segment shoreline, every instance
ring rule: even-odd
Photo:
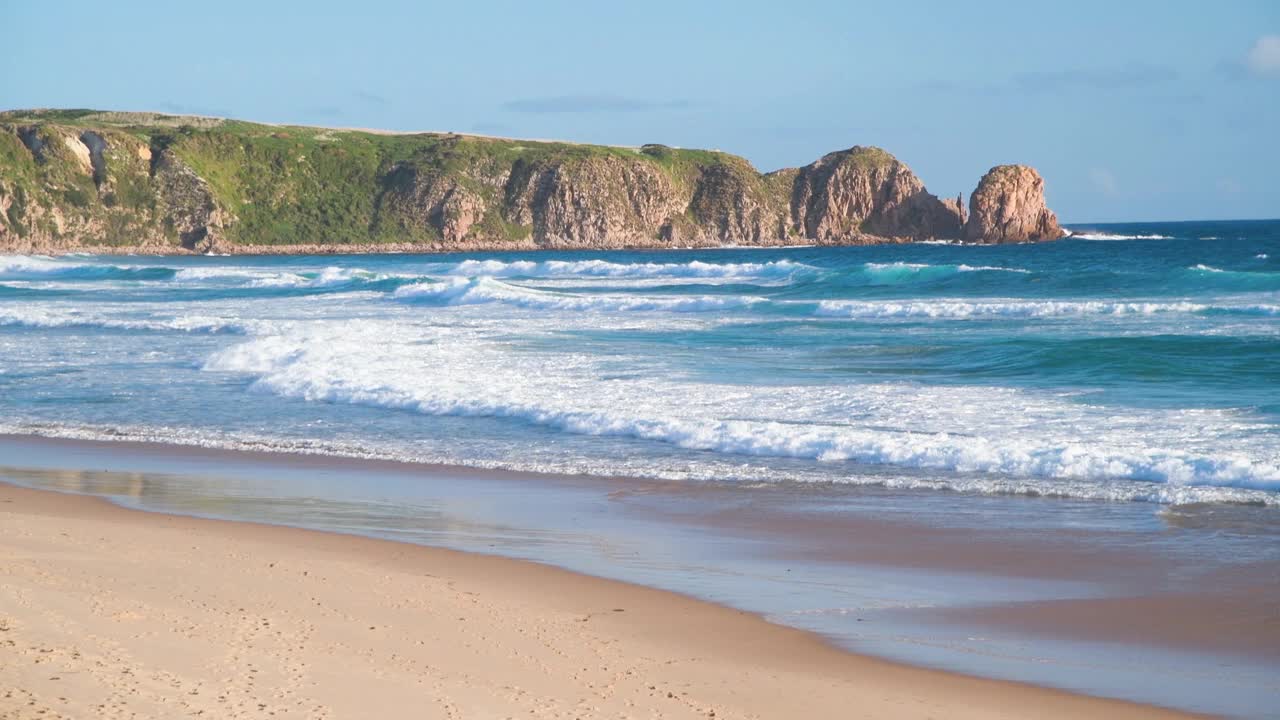
[[[3,471],[22,469],[4,464],[6,446],[18,445],[81,462],[85,468],[122,463],[119,470],[101,470],[103,474],[155,475],[219,473],[231,478],[298,472],[321,472],[386,478],[449,479],[501,488],[517,485],[567,489],[605,495],[614,503],[630,498],[663,496],[676,502],[631,510],[662,522],[780,542],[783,548],[799,543],[794,559],[836,563],[842,567],[872,567],[916,572],[963,573],[1022,581],[1084,583],[1121,589],[1109,595],[984,602],[974,607],[939,608],[933,620],[963,621],[974,627],[1013,629],[1032,637],[1126,641],[1142,647],[1197,652],[1213,651],[1270,662],[1280,661],[1280,613],[1268,604],[1268,598],[1280,597],[1280,574],[1267,581],[1280,564],[1243,564],[1234,570],[1219,569],[1209,576],[1213,590],[1188,585],[1151,590],[1178,571],[1179,559],[1128,548],[1120,543],[1100,549],[1083,543],[1071,533],[1010,535],[1008,531],[978,532],[963,527],[947,528],[912,519],[865,516],[837,519],[778,511],[720,511],[705,515],[708,498],[735,494],[733,485],[627,476],[578,475],[285,449],[252,449],[133,439],[111,439],[0,432],[0,485]],[[1256,507],[1223,505],[1220,509],[1247,515],[1218,518],[1211,505],[1207,522],[1240,529]],[[253,519],[139,507],[138,511],[252,523]],[[930,490],[894,490],[872,487],[855,489],[876,494],[936,497]],[[86,485],[73,488],[73,484],[51,490],[94,497],[125,507]],[[358,531],[321,528],[308,530],[371,537]],[[1010,503],[1038,503],[1039,499],[1008,496]],[[532,560],[563,569],[558,560]],[[823,488],[824,493],[841,494],[846,488]],[[596,578],[596,572],[566,569]],[[681,509],[691,503],[693,518]],[[1081,501],[1106,507],[1115,503]],[[1141,508],[1148,503],[1118,503]]]
[[[527,240],[468,241],[462,244],[396,242],[392,243],[244,245],[221,244],[204,251],[185,248],[179,245],[87,246],[47,247],[31,244],[0,248],[0,254],[64,257],[68,255],[209,257],[300,256],[304,255],[327,256],[404,254],[436,255],[513,252],[600,252],[741,250],[748,249],[778,250],[826,247],[863,247],[945,242],[950,245],[981,246],[985,244],[946,238],[916,240],[911,238],[866,235],[852,242],[826,242],[819,240],[806,240],[802,243],[780,242],[762,242],[750,245],[713,243],[684,245],[673,245],[656,238],[596,246],[571,244],[561,245],[546,245]]]
[[[88,636],[74,652],[55,643],[52,653],[22,651],[22,642],[48,646],[52,638],[31,632],[36,623],[17,610],[13,590],[20,585],[27,600],[43,593],[67,596],[60,567],[70,564],[99,607],[129,588],[101,588],[110,572],[128,578],[110,549],[127,546],[131,571],[163,574],[172,589],[153,584],[134,590],[128,618],[53,603],[45,606],[40,623],[51,623],[48,607],[59,607],[64,630],[74,625],[94,636],[138,629],[179,615],[139,611],[138,603],[162,603],[154,595],[204,598],[183,607],[183,623],[198,615],[236,615],[236,609],[218,605],[183,583],[208,583],[224,589],[252,587],[271,612],[259,622],[276,627],[299,621],[289,610],[357,602],[363,611],[328,629],[308,615],[312,633],[350,633],[367,625],[387,648],[337,659],[297,638],[305,667],[338,669],[346,661],[377,677],[378,671],[415,674],[393,660],[414,651],[415,632],[458,633],[460,624],[476,623],[500,645],[526,637],[529,631],[592,626],[587,637],[567,638],[554,632],[543,638],[568,645],[557,654],[580,653],[567,667],[540,664],[543,673],[562,676],[540,701],[570,705],[565,696],[585,692],[600,712],[626,695],[620,707],[636,714],[648,710],[676,717],[826,717],[846,713],[852,704],[877,717],[1020,717],[1033,710],[1041,717],[1196,717],[1178,711],[1029,685],[910,666],[842,650],[814,634],[770,622],[759,616],[670,592],[585,575],[534,562],[329,532],[132,510],[103,499],[0,484],[0,533],[14,570],[4,584],[6,638],[17,642],[19,691],[38,707],[64,712],[50,693],[92,701],[99,673],[75,674],[99,649]],[[171,637],[164,644],[187,659],[237,649],[193,629],[185,638]],[[577,668],[577,661],[609,649],[615,662],[645,660],[645,669]],[[206,681],[199,674],[183,675],[157,661],[144,669],[159,675],[182,675],[169,683],[185,692]],[[450,615],[445,621],[438,612],[405,612],[404,604],[447,601]],[[483,676],[453,682],[452,695],[472,695],[487,685]],[[146,639],[165,629],[155,628],[114,641],[142,654]],[[249,710],[271,684],[237,686]],[[367,582],[324,583],[338,573],[365,573]],[[270,671],[270,658],[247,654],[239,660]],[[424,581],[435,589],[422,596],[399,591]],[[298,679],[278,681],[302,696],[307,672]],[[318,577],[305,588],[306,600],[295,591],[300,565],[302,578]],[[122,661],[116,670],[137,679],[146,673]],[[286,581],[272,576],[277,565],[295,570]],[[517,661],[518,669],[492,668],[527,676],[533,669]],[[24,663],[65,666],[59,675]],[[513,694],[511,708],[529,707],[522,693]],[[162,703],[168,694],[151,687],[149,701]],[[392,682],[385,691],[397,696],[410,688]],[[330,682],[315,692],[346,695]],[[479,604],[489,612],[451,616]],[[436,650],[434,663],[449,662],[451,653]],[[497,699],[482,692],[472,700],[483,704]],[[463,656],[484,652],[464,643]],[[195,704],[175,691],[169,699]],[[363,687],[345,687],[360,696]],[[375,633],[381,622],[390,632]]]

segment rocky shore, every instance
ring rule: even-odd
[[[1044,199],[1044,181],[1032,167],[1013,165],[995,167],[983,178],[967,203],[936,198],[907,166],[880,148],[858,146],[828,154],[806,166],[760,174],[745,159],[724,153],[649,145],[635,148],[526,141],[440,133],[398,135],[151,114],[80,111],[13,111],[0,114],[0,252],[256,253],[443,252],[459,251],[870,244],[944,238],[986,243],[1052,240],[1064,235]]]

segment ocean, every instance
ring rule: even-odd
[[[828,556],[808,563],[810,585],[793,582],[743,548],[762,537],[750,522],[710,512],[765,512],[773,503],[811,518],[840,514],[1000,533],[1090,533],[1101,544],[1139,544],[1177,569],[1150,584],[1200,583],[1190,568],[1276,562],[1280,550],[1280,220],[1075,225],[1071,239],[1001,247],[930,243],[872,247],[274,257],[0,256],[0,434],[410,462],[455,468],[451,499],[486,486],[450,511],[489,523],[479,536],[511,538],[514,526],[547,525],[493,550],[683,591],[757,611],[899,659],[1237,715],[1266,716],[1261,706],[1279,698],[1273,662],[1225,676],[1186,675],[1175,691],[1139,678],[1144,655],[1121,670],[1104,663],[1070,681],[1031,665],[1003,638],[999,653],[960,629],[945,650],[900,627],[877,635],[850,624],[886,607],[973,606],[998,600],[978,581],[946,583],[964,602],[943,599],[937,579],[878,576],[874,603],[860,605],[832,589]],[[185,505],[160,492],[140,506],[322,527],[479,549],[437,527],[425,532],[411,509],[422,488],[376,475],[340,483],[290,476],[284,484],[186,488],[206,499]],[[640,563],[576,540],[557,545],[556,510],[537,501],[535,476],[605,483],[610,493],[651,492],[665,500],[630,500],[620,535],[672,532],[671,558],[699,547],[694,528],[715,526],[741,550],[716,562]],[[1,458],[11,480],[58,486],[17,468],[58,466],[57,451],[24,463],[20,441]],[[1016,589],[1018,599],[1099,596],[1102,581],[1089,576],[1082,585]],[[526,507],[493,511],[501,496],[465,467],[504,475]],[[602,510],[552,482],[542,496],[581,510],[574,524]],[[83,490],[124,497],[109,478],[78,478]],[[1243,700],[1212,699],[1215,688],[1248,686]],[[735,567],[749,568],[718,580],[688,568]],[[814,558],[842,542],[835,533],[804,551]],[[1057,657],[1069,666],[1086,652],[1065,643]],[[1188,664],[1170,653],[1170,674]],[[343,504],[316,515],[317,501]]]
[[[1280,221],[1077,226],[1078,238],[1048,244],[982,247],[948,245],[440,256],[0,258],[0,378],[6,432],[313,452],[560,473],[753,483],[817,483],[1164,503],[1229,502],[1280,505]]]

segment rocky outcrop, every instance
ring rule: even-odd
[[[961,236],[966,223],[968,214],[966,206],[964,205],[962,196],[958,196],[953,199],[942,199],[941,202],[946,212],[950,217],[949,222],[954,221],[956,227],[959,231],[955,237],[957,239]]]
[[[79,142],[88,150],[90,163],[91,175],[96,186],[101,190],[103,185],[108,179],[104,155],[106,148],[106,141],[100,134],[90,131],[85,131],[79,135]]]
[[[92,176],[94,171],[93,164],[89,147],[78,137],[70,135],[66,135],[62,137],[63,143],[76,161],[82,171],[87,175]]]
[[[153,175],[158,196],[162,204],[164,223],[175,231],[183,248],[199,252],[209,252],[217,249],[223,241],[222,232],[225,216],[208,183],[169,149],[164,149],[154,156],[152,163]]]
[[[766,244],[785,235],[785,218],[774,199],[770,197],[753,168],[746,164],[722,163],[705,168],[698,177],[688,207],[691,228],[685,240],[697,244]]]
[[[982,179],[970,199],[970,215],[965,226],[965,239],[972,242],[991,243],[1011,243],[1059,239],[1064,235],[1055,215],[1045,204],[1043,179],[1035,169],[1022,165],[1003,165],[992,168]]]
[[[1056,238],[1061,234],[1053,214],[1044,207],[1043,182],[1032,169],[1009,165],[990,171],[972,197],[968,214],[959,198],[942,200],[930,193],[911,169],[883,149],[861,146],[831,153],[806,166],[761,174],[744,159],[718,151],[688,150],[658,145],[628,148],[525,141],[434,133],[391,137],[351,131],[203,122],[192,119],[62,111],[0,111],[0,251],[94,247],[245,252],[253,245],[319,251],[377,246],[449,251],[553,248],[704,247],[727,245],[864,244],[942,238],[994,243]]]
[[[509,224],[530,228],[533,240],[540,247],[572,247],[593,248],[642,244],[655,237],[659,228],[684,207],[671,180],[656,167],[640,158],[629,159],[606,154],[578,159],[526,162],[519,159],[513,166],[505,189],[502,217]]]
[[[816,162],[801,169],[796,178],[790,206],[793,226],[799,236],[829,243],[861,239],[871,236],[925,238],[960,236],[960,223],[956,214],[926,190],[923,184],[908,167],[883,150],[872,147],[855,147],[847,150],[828,154]]]
[[[483,198],[477,193],[461,184],[455,179],[427,172],[406,164],[396,164],[385,180],[387,189],[381,198],[381,207],[388,216],[401,218],[401,222],[419,224],[423,229],[432,228],[445,242],[457,243],[466,239],[473,229],[483,218],[486,210]]]

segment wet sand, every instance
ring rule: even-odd
[[[794,485],[753,487],[749,493],[734,483],[703,483],[557,475],[314,455],[218,449],[151,443],[0,436],[0,482],[106,498],[127,508],[179,516],[290,526],[552,564],[581,574],[697,597],[807,632],[838,649],[881,658],[893,667],[921,667],[1234,717],[1269,717],[1280,692],[1273,679],[1280,645],[1280,555],[1274,542],[1279,530],[1267,508],[1099,503],[969,496],[960,505],[948,494]]]
[[[914,668],[844,652],[810,634],[768,623],[758,616],[639,586],[589,577],[533,563],[314,531],[138,512],[93,498],[0,486],[0,626],[6,661],[0,668],[0,715],[7,717],[169,717],[203,712],[208,717],[394,717],[411,711],[418,717],[770,717],[983,718],[1043,717],[1146,718],[1180,716],[1171,711],[1017,684]]]
[[[1275,601],[1280,578],[1273,577],[1231,593],[1210,593],[1122,598],[1098,598],[1028,602],[977,608],[947,610],[939,614],[947,620],[1008,629],[1043,636],[1067,637],[1195,650],[1209,650],[1251,656],[1272,663],[1280,663],[1280,604]]]

